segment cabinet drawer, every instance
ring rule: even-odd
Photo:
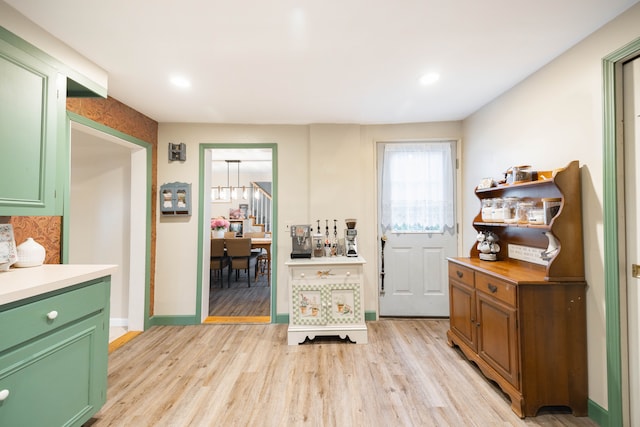
[[[105,309],[109,303],[108,283],[103,281],[97,283],[57,295],[0,312],[0,335],[3,339],[0,343],[0,352],[30,339],[51,331]]]
[[[494,297],[512,306],[516,307],[516,286],[504,281],[482,273],[476,272],[476,289]]]
[[[449,277],[465,284],[472,287],[474,286],[474,270],[470,268],[462,266],[453,262],[449,262],[448,269]]]
[[[304,279],[308,280],[313,279],[326,279],[332,282],[340,282],[348,279],[351,280],[359,280],[361,273],[361,266],[324,266],[312,267],[307,266],[303,267],[291,267],[291,275],[292,279]]]

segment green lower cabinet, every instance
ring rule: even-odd
[[[0,338],[0,426],[81,426],[106,403],[108,347],[109,299],[110,281],[107,277],[96,281],[88,282],[68,291],[8,308],[0,307],[0,334],[12,328],[20,333],[9,333]]]

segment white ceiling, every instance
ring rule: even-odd
[[[109,72],[109,95],[160,122],[251,123],[305,124],[310,123],[398,123],[461,120],[480,108],[640,0],[235,0],[4,0],[11,6]],[[169,77],[180,74],[192,80],[190,89],[179,89],[169,84]],[[438,72],[441,78],[432,86],[421,86],[417,80],[426,72]]]

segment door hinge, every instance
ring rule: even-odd
[[[460,159],[456,158],[456,169],[459,169],[459,160]]]

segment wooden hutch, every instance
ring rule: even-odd
[[[481,261],[475,244],[468,258],[449,258],[450,328],[447,334],[449,345],[459,347],[463,354],[477,365],[486,377],[494,381],[510,397],[512,410],[521,417],[535,416],[541,407],[562,406],[570,408],[575,416],[587,416],[587,381],[586,286],[584,275],[581,202],[580,168],[576,160],[566,167],[552,172],[540,172],[537,180],[475,190],[478,199],[511,197],[539,203],[543,198],[560,199],[560,208],[548,224],[525,224],[483,221],[480,212],[472,223],[478,232],[491,232],[498,236],[501,248],[496,261]],[[544,251],[554,236],[558,248],[548,261],[528,260],[518,248],[538,255]]]

